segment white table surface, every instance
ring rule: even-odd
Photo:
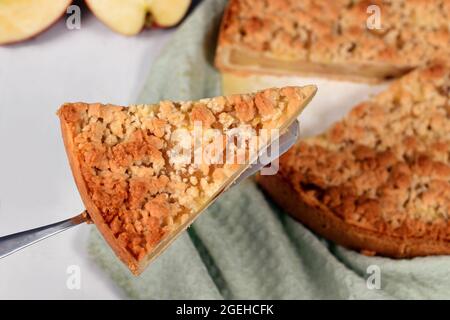
[[[84,209],[71,175],[60,134],[59,125],[55,112],[62,103],[78,101],[124,104],[132,103],[138,94],[151,64],[174,30],[148,30],[136,37],[126,37],[113,33],[88,12],[83,10],[81,30],[67,30],[64,19],[36,38],[16,45],[0,48],[0,236],[62,220],[79,213]],[[123,297],[120,291],[90,258],[86,250],[88,235],[92,226],[82,225],[0,260],[0,299],[114,299]],[[66,284],[68,277],[67,268],[72,265],[79,265],[81,273],[81,286],[79,290],[69,290]]]

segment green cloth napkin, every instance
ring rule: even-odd
[[[318,237],[284,213],[265,197],[253,181],[250,179],[226,193],[217,201],[160,257],[139,277],[132,276],[117,258],[95,229],[89,241],[89,251],[93,257],[130,298],[147,299],[307,299],[328,298],[347,299],[450,298],[450,257],[432,257],[407,260],[395,260],[377,257],[367,257],[332,244]],[[178,30],[160,57],[154,64],[138,101],[143,102],[153,102],[163,99],[186,100],[220,95],[220,77],[212,64],[219,23],[226,0],[205,0]]]

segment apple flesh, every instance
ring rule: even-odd
[[[150,14],[149,19],[157,26],[163,28],[167,27],[171,27],[179,23],[183,18],[186,14],[188,10],[192,0],[154,0],[150,2],[149,10]]]
[[[138,34],[144,27],[155,26],[164,28],[171,27],[179,23],[186,14],[192,1],[190,0],[85,0],[88,6],[97,18],[114,31],[129,36]]]
[[[0,45],[22,41],[37,35],[47,29],[61,17],[66,11],[72,0],[0,0]]]

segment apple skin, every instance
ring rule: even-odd
[[[114,31],[123,35],[130,36],[138,34],[145,28],[158,28],[163,29],[173,27],[180,23],[187,14],[191,6],[192,0],[85,0],[86,4],[94,15],[109,28]]]
[[[179,22],[173,25],[169,26],[160,25],[156,22],[155,21],[151,22],[149,27],[157,29],[168,29],[173,28],[179,25],[186,17],[190,15],[192,11],[196,8],[197,5],[201,3],[202,0],[192,0],[192,1],[185,15],[181,18]]]
[[[168,28],[173,27],[179,24],[187,14],[191,6],[192,2],[191,0],[150,0],[150,4],[149,11],[151,18],[152,25],[157,26],[160,28]]]
[[[2,39],[2,35],[0,33],[0,46],[7,45],[11,45],[35,38],[42,33],[46,31],[51,27],[65,14],[68,7],[72,4],[73,0],[53,0],[53,4],[58,8],[58,13],[50,16],[48,20],[40,26],[36,26],[36,30],[26,33],[21,36],[13,37],[12,36],[8,39]],[[42,9],[44,13],[47,9],[44,5],[37,10]],[[17,0],[11,0],[14,1],[22,1],[25,6],[27,1]],[[44,0],[45,4],[49,4],[50,2]],[[31,10],[33,14],[37,11]],[[1,22],[0,27],[1,29]],[[1,21],[1,15],[0,18]]]

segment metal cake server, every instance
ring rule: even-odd
[[[18,251],[33,244],[83,223],[90,223],[91,221],[88,214],[85,210],[84,212],[72,218],[48,225],[0,237],[0,259]],[[274,143],[272,142],[267,148],[267,157],[265,162],[260,161],[260,159],[249,166],[234,182],[231,187],[241,182],[247,178],[260,171],[261,169],[275,160],[289,149],[297,141],[299,134],[299,125],[298,121],[294,121],[289,127],[286,132],[276,139],[274,141],[278,140],[278,152],[272,152],[271,147]]]

